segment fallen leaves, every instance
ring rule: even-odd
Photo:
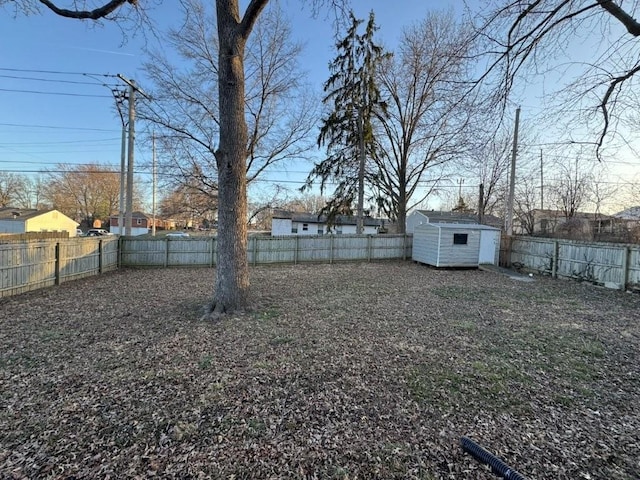
[[[251,269],[253,311],[214,323],[198,321],[213,284],[212,269],[125,270],[7,299],[0,316],[0,478],[331,478],[488,479],[491,473],[459,449],[459,436],[468,435],[531,479],[589,478],[626,479],[639,477],[640,425],[640,297],[541,277],[534,283],[513,282],[507,277],[474,270],[435,270],[405,261],[373,264],[273,266]]]

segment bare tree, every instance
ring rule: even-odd
[[[218,45],[217,72],[218,85],[217,102],[219,129],[219,142],[214,153],[218,172],[219,202],[219,223],[216,278],[214,297],[205,317],[214,318],[226,312],[231,312],[248,304],[249,284],[247,253],[247,148],[249,136],[245,113],[245,79],[244,62],[247,42],[258,19],[270,0],[250,0],[242,14],[239,5],[239,0],[215,0]],[[75,18],[102,18],[110,15],[124,5],[138,6],[137,0],[113,0],[94,10],[79,9],[72,11],[60,9],[48,0],[38,1],[59,15]],[[22,0],[15,6],[23,6],[22,10],[30,9],[31,1]],[[343,4],[343,0],[326,0],[327,4],[337,7]],[[312,5],[317,6],[325,2],[321,0],[311,0]],[[79,0],[76,5],[85,5],[89,2]],[[15,2],[0,1],[0,6]]]
[[[593,183],[593,178],[590,171],[581,167],[580,162],[577,156],[573,162],[558,162],[556,166],[557,175],[555,179],[548,188],[551,205],[555,206],[556,209],[562,212],[566,220],[575,217],[582,207],[590,201],[590,189]]]
[[[47,180],[43,192],[43,196],[50,205],[70,217],[88,226],[92,225],[94,220],[99,219],[104,220],[117,211],[119,194],[119,172],[115,169],[94,164],[79,166],[59,164],[56,170],[46,173]],[[138,192],[136,196],[138,206],[140,196]]]
[[[628,112],[628,105],[638,105],[633,93],[637,84],[636,75],[640,70],[640,40],[640,24],[636,19],[640,9],[640,3],[606,0],[486,0],[483,10],[474,13],[478,26],[478,35],[487,40],[488,68],[481,80],[496,79],[498,87],[494,92],[494,99],[504,105],[515,85],[527,82],[526,76],[545,70],[549,63],[561,56],[571,60],[572,54],[566,49],[572,40],[598,39],[602,49],[594,49],[593,58],[583,64],[571,83],[566,86],[569,94],[565,108],[576,108],[587,104],[587,114],[599,113],[600,119],[598,132],[592,141],[598,155],[606,139],[616,132],[619,123]],[[579,67],[574,60],[572,67]],[[581,124],[586,125],[587,116]]]
[[[43,196],[44,190],[44,181],[42,175],[38,175],[35,177],[27,176],[23,176],[22,188],[17,192],[14,200],[17,206],[21,208],[32,209],[30,208],[39,209],[46,207]]]
[[[0,172],[0,207],[14,206],[13,203],[17,201],[21,192],[25,190],[25,178],[22,176],[17,174],[5,172]]]
[[[146,90],[152,94],[153,101],[142,105],[138,116],[152,122],[159,146],[161,167],[165,172],[174,172],[168,177],[174,183],[190,184],[193,171],[198,170],[198,180],[204,191],[217,198],[217,169],[215,154],[220,131],[217,93],[218,89],[218,59],[219,53],[214,14],[199,0],[182,0],[182,6],[185,20],[181,28],[169,30],[162,50],[152,52],[145,68],[154,85]],[[274,164],[303,157],[312,144],[307,140],[315,121],[313,97],[302,82],[303,75],[296,66],[302,47],[291,40],[291,28],[280,9],[276,6],[266,10],[256,25],[254,33],[247,43],[245,61],[247,81],[245,111],[249,134],[246,152],[247,183],[251,183]],[[180,67],[168,59],[166,45],[181,58]]]
[[[378,116],[376,136],[382,154],[374,158],[370,169],[379,208],[404,229],[407,212],[427,198],[444,178],[443,165],[463,153],[467,132],[475,109],[472,95],[467,95],[461,86],[468,77],[470,64],[468,58],[471,46],[468,29],[456,22],[451,13],[431,13],[420,23],[405,30],[397,54],[382,66],[379,77],[382,94],[388,103],[387,116]]]
[[[514,215],[519,223],[523,233],[531,235],[534,233],[536,226],[536,219],[535,212],[538,205],[539,198],[539,194],[537,182],[537,178],[531,173],[526,172],[520,175],[515,187],[514,204]]]

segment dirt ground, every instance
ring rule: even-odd
[[[0,304],[0,478],[127,478],[460,479],[496,478],[459,447],[460,436],[468,436],[530,479],[639,479],[640,470],[640,295],[536,276],[533,283],[520,282],[500,274],[476,270],[438,270],[410,262],[252,267],[252,310],[212,324],[198,320],[213,290],[213,269],[124,270],[2,300]]]

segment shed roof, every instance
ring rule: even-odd
[[[425,223],[415,227],[416,229],[429,227],[430,228],[446,229],[459,230],[485,230],[498,231],[501,229],[486,225],[474,223]]]
[[[447,211],[425,210],[416,210],[422,215],[428,218],[430,223],[459,223],[457,224],[466,223],[477,224],[479,215],[471,213],[464,213]],[[499,227],[503,224],[502,219],[493,215],[484,214],[483,219],[484,223],[492,226]]]

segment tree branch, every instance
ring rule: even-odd
[[[129,3],[135,7],[137,4],[137,0],[112,0],[102,6],[92,10],[85,10],[87,11],[65,9],[57,7],[51,0],[37,0],[42,4],[58,15],[67,18],[96,20],[107,16],[126,3]]]
[[[630,34],[634,36],[640,36],[640,23],[618,5],[611,0],[597,0],[599,5],[610,14],[622,23]]]

